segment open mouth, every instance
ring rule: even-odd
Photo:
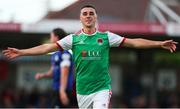
[[[91,20],[86,20],[85,22],[89,24],[90,22],[91,24]]]

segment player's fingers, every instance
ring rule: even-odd
[[[169,40],[166,42],[174,44],[178,44],[178,42],[171,40]]]
[[[173,41],[172,43],[174,44],[178,44],[178,42]]]
[[[4,54],[9,52],[11,50],[6,49],[8,50],[3,50],[2,53]]]
[[[178,44],[178,42],[171,40],[167,40],[166,43]]]
[[[10,53],[6,52],[2,54],[5,56],[10,56]]]
[[[9,47],[8,48],[9,51],[13,51],[17,50],[17,49]]]
[[[6,55],[7,60],[8,59],[12,59],[13,57],[10,55]]]
[[[171,53],[173,53],[173,49],[170,47],[169,49]]]
[[[169,47],[164,48],[168,50],[172,53],[174,51],[172,49],[169,45]]]
[[[8,58],[11,56],[8,54],[4,54],[5,57]]]
[[[166,40],[165,42],[166,44],[170,44],[174,42],[173,40]]]
[[[14,49],[15,48],[9,47],[7,48],[10,50]]]
[[[175,52],[176,48],[176,47],[173,43],[172,48]]]
[[[172,49],[170,50],[175,51],[176,47],[175,49],[175,46],[171,45],[170,47],[169,45],[169,49]]]
[[[174,53],[175,49],[175,48],[171,47],[171,49]]]

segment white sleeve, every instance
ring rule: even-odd
[[[57,44],[65,50],[68,50],[72,48],[72,36],[74,35],[71,34],[69,35],[58,41],[57,40]]]
[[[65,53],[63,54],[62,55],[62,61],[60,65],[60,67],[66,67],[64,66],[69,67],[71,63],[70,60],[70,56],[71,58],[70,54]]]
[[[111,32],[107,32],[108,34],[108,36],[110,47],[118,47],[124,42],[125,38],[119,35],[115,34]]]

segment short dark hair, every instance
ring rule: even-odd
[[[97,11],[95,7],[95,6],[88,4],[83,6],[82,5],[81,10],[85,8],[93,8],[97,14]]]
[[[57,39],[61,39],[64,38],[67,34],[63,29],[59,28],[56,28],[52,30],[53,34],[57,36],[59,38]]]

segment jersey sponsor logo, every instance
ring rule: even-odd
[[[91,50],[87,51],[83,50],[81,53],[82,55],[82,59],[85,60],[100,60],[102,55],[101,51],[89,51]]]
[[[103,44],[103,39],[102,38],[98,38],[97,41],[98,44],[101,45]]]
[[[101,52],[99,51],[88,51],[88,56],[93,57],[100,57],[101,56]]]

